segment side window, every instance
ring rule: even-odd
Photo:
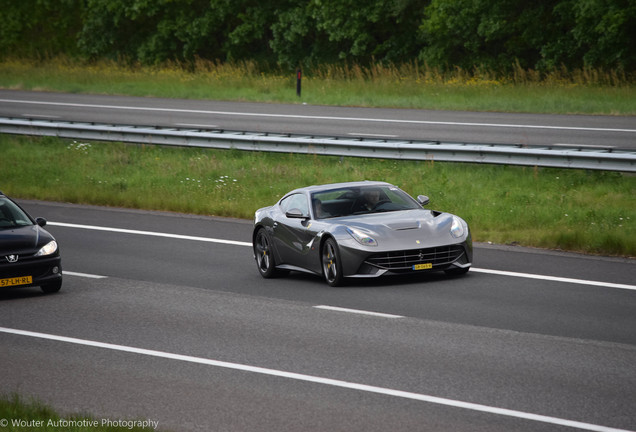
[[[309,215],[309,208],[308,204],[307,199],[304,194],[293,194],[283,199],[280,203],[281,208],[283,212],[286,212],[293,209],[297,209],[301,211],[305,215]]]

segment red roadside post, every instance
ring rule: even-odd
[[[301,70],[299,67],[297,70],[297,77],[296,92],[298,97],[302,96],[301,95],[301,77],[302,75]]]

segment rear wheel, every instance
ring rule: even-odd
[[[334,287],[342,285],[343,280],[342,267],[338,250],[337,243],[331,237],[325,241],[322,250],[322,262],[323,274],[328,285]]]
[[[275,263],[273,255],[271,251],[271,246],[264,228],[260,228],[256,235],[253,247],[254,249],[254,253],[258,269],[262,277],[267,278],[275,277]]]

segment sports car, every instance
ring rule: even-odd
[[[269,278],[295,271],[307,272],[323,276],[329,286],[340,286],[348,278],[369,278],[383,275],[440,271],[450,274],[465,274],[472,264],[472,241],[468,225],[463,219],[452,214],[422,208],[430,202],[428,197],[420,194],[416,200],[397,187],[388,183],[364,181],[304,187],[287,193],[275,205],[256,210],[252,240],[254,256],[261,276]]]
[[[43,218],[34,219],[14,201],[0,192],[0,289],[11,287],[18,287],[39,286],[44,293],[53,293],[59,291],[62,285],[62,276],[61,259],[58,244],[52,235],[44,229],[47,221]]]

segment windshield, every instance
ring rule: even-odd
[[[19,207],[6,197],[0,197],[0,229],[14,228],[16,227],[33,225],[33,223],[24,211],[22,211]]]
[[[395,186],[386,185],[372,186],[352,187],[335,189],[327,191],[316,192],[312,194],[312,204],[315,217],[319,219],[338,217],[353,215],[416,209],[422,208],[413,198]]]

